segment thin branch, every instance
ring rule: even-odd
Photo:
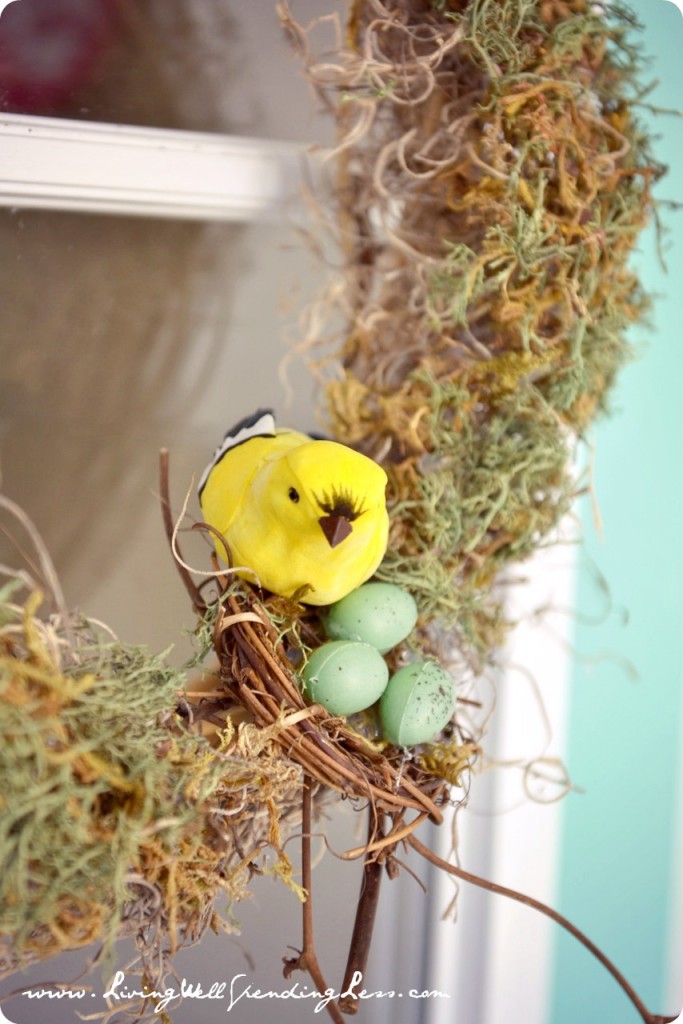
[[[303,905],[303,947],[298,957],[284,959],[283,975],[288,978],[295,969],[308,971],[322,996],[328,989],[320,968],[314,944],[312,897],[311,846],[312,824],[312,777],[306,773],[304,777],[302,804],[302,882],[307,896]],[[343,1019],[335,1003],[330,1000],[325,1006],[335,1024],[343,1024]]]
[[[9,530],[2,527],[2,531],[25,559],[33,572],[40,576],[51,593],[52,600],[57,611],[67,618],[68,612],[64,595],[55,566],[44,542],[33,522],[19,505],[4,495],[0,494],[0,507],[5,509],[16,518],[28,535],[34,547],[38,562],[24,548]]]
[[[373,858],[370,851],[376,839],[383,836],[382,820],[376,823],[373,808],[368,809],[368,850],[366,854],[360,895],[358,903],[347,964],[341,991],[344,993],[339,1000],[339,1008],[344,1014],[353,1015],[358,1011],[359,1006],[358,997],[350,991],[356,977],[365,975],[369,956],[376,913],[378,905],[383,864],[377,858]]]
[[[654,1014],[649,1011],[625,977],[598,947],[582,932],[566,918],[553,909],[532,897],[472,874],[440,858],[412,835],[407,838],[406,842],[431,863],[440,869],[476,886],[512,899],[536,910],[548,917],[567,931],[575,938],[610,972],[637,1010],[645,1024],[670,1024],[679,1017]]]
[[[173,539],[175,531],[169,496],[169,451],[163,447],[160,451],[160,489],[162,514],[165,530],[170,547],[173,553]],[[206,606],[188,570],[174,557],[178,572],[192,601],[195,611],[201,615],[206,611]]]

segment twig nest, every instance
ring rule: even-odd
[[[317,640],[316,624],[306,611],[292,619],[294,606],[283,607],[278,599],[263,600],[241,580],[227,581],[218,604],[206,610],[207,620],[212,621],[213,643],[220,665],[220,675],[226,698],[243,707],[256,728],[272,727],[273,736],[286,758],[297,764],[320,785],[352,799],[371,800],[379,812],[390,814],[398,823],[408,811],[419,811],[409,827],[413,828],[425,815],[438,824],[444,819],[440,807],[447,798],[447,781],[417,760],[406,765],[399,749],[377,746],[342,718],[353,713],[352,705],[334,705],[334,712],[322,705],[317,684],[305,696],[302,692],[303,671],[296,678],[282,638],[304,638],[303,647]],[[360,683],[366,708],[377,701],[388,679],[388,667],[377,649],[351,641],[333,641],[309,653],[306,674],[312,680],[318,673],[317,660],[325,658],[325,647],[342,644],[362,648],[364,661]],[[373,676],[377,678],[375,693],[371,692]],[[330,693],[333,698],[335,687],[330,684]]]

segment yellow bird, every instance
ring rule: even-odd
[[[239,574],[284,597],[297,596],[307,604],[324,605],[333,603],[363,583],[375,572],[385,553],[388,536],[388,517],[385,503],[386,473],[375,461],[337,442],[315,439],[292,430],[276,429],[271,410],[260,410],[229,430],[199,482],[199,497],[204,519],[226,539],[233,566],[242,570]],[[229,562],[224,545],[216,539],[217,555]]]

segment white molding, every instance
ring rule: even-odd
[[[502,762],[515,763],[538,755],[563,762],[567,751],[576,587],[578,576],[578,521],[568,517],[549,546],[540,550],[518,570],[527,580],[511,588],[505,611],[514,625],[504,652],[505,670],[499,692],[495,738],[495,757]],[[563,809],[562,786],[536,781],[532,787],[537,800],[525,798],[522,769],[510,766],[497,769],[493,812],[495,825],[490,877],[499,883],[532,896],[553,908],[557,902]],[[491,895],[489,906],[487,999],[482,1024],[504,1024],[521,1019],[527,1024],[544,1024],[549,1020],[554,952],[559,926],[538,912],[503,897]],[[561,763],[555,769],[549,761],[542,769],[555,779],[561,775]]]
[[[547,1023],[551,993],[553,950],[558,927],[545,916],[499,895],[485,893],[463,882],[459,887],[457,924],[444,923],[438,919],[454,893],[449,879],[435,871],[429,881],[432,910],[430,949],[432,953],[424,986],[452,993],[452,1002],[435,1000],[425,1007],[425,1024],[452,1024],[452,1020],[477,1021],[481,1024]],[[485,749],[498,761],[518,763],[539,754],[562,759],[566,750],[573,623],[577,569],[576,525],[567,519],[557,537],[561,542],[538,551],[514,573],[525,580],[510,584],[505,606],[508,619],[517,623],[502,654],[495,713]],[[556,903],[562,803],[538,803],[525,797],[521,769],[510,764],[473,779],[471,804],[459,818],[459,859],[464,869],[533,896],[552,907]],[[435,840],[438,853],[447,858],[450,844],[449,825],[445,822]],[[551,738],[534,692],[534,680],[542,697],[552,734]],[[550,799],[555,791],[551,785],[539,785],[543,799]]]
[[[231,221],[280,221],[284,199],[295,197],[306,163],[305,147],[296,143],[130,126],[5,114],[0,117],[0,206],[157,217]]]

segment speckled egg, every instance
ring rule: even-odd
[[[329,608],[324,619],[325,630],[332,639],[345,639],[369,643],[383,654],[408,636],[417,622],[418,610],[414,597],[404,589],[390,583],[374,582],[365,584],[350,593]]]
[[[384,738],[392,743],[402,746],[410,746],[429,741],[444,728],[452,716],[456,702],[454,684],[450,675],[433,661],[419,661],[399,669],[390,679],[380,700],[380,716]]]
[[[376,648],[366,643],[344,640],[336,640],[324,644],[312,653],[302,673],[303,690],[307,697],[336,715],[349,715],[368,708],[380,698],[387,684],[389,672],[386,663]]]

